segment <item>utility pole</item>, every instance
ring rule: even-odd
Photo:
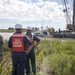
[[[73,29],[75,32],[75,0],[73,0],[73,25],[74,29]]]
[[[45,0],[43,0],[44,2],[44,6],[43,10],[42,14],[43,12],[42,20],[42,24],[41,31],[41,35],[43,35],[43,29],[44,21],[45,9]]]

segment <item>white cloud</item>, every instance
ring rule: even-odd
[[[36,3],[32,3],[31,0],[0,0],[0,18],[3,19],[12,19],[22,21],[35,21],[45,19],[43,20],[48,20],[58,22],[65,22],[64,12],[63,14],[62,9],[62,5],[57,4],[59,3],[47,1],[45,0],[45,4],[44,5],[44,0],[38,0],[38,2]]]

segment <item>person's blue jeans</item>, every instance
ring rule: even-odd
[[[24,71],[26,63],[26,53],[24,52],[13,52],[12,57],[12,59],[13,71],[12,75],[24,75]]]
[[[36,67],[35,54],[34,50],[33,48],[27,56],[26,59],[26,75],[30,75],[30,70],[29,59],[31,60],[31,65],[33,74],[36,74]]]

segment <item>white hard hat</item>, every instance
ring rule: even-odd
[[[33,27],[29,26],[28,25],[27,30],[32,30],[32,28]]]
[[[16,24],[15,27],[15,29],[22,29],[22,25],[20,24]]]

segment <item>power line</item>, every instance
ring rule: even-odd
[[[46,12],[46,5],[45,0],[43,0],[44,3],[42,9],[43,7],[42,12],[42,28],[43,30],[43,26],[45,22],[44,19],[45,21],[45,15],[49,13]],[[36,26],[38,22],[38,21],[37,19]],[[41,12],[40,10],[39,15]],[[49,15],[48,18],[49,20]],[[38,16],[38,18],[39,18],[39,17]]]

